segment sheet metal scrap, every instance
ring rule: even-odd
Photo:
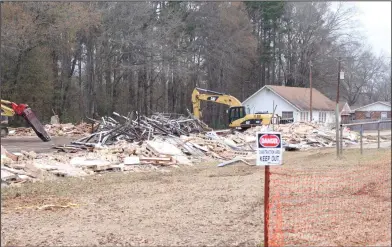
[[[156,136],[174,136],[189,135],[192,133],[201,133],[209,130],[208,126],[199,120],[192,117],[187,117],[183,115],[175,114],[155,113],[150,116],[141,115],[137,112],[129,114],[126,116],[113,112],[113,116],[102,117],[100,121],[91,119],[96,123],[100,122],[94,133],[87,137],[82,138],[76,141],[72,142],[72,144],[79,145],[93,146],[98,145],[109,145],[121,140],[125,140],[129,142],[139,142],[152,139]]]

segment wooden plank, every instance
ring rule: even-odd
[[[208,152],[209,151],[208,148],[203,147],[195,143],[191,142],[190,143],[190,144],[199,149],[205,152]]]
[[[17,175],[10,172],[6,170],[2,170],[1,173],[1,180],[4,181],[15,180],[17,177]]]
[[[114,168],[113,167],[113,165],[111,164],[104,164],[100,165],[95,165],[93,168],[92,166],[92,170],[97,171],[102,171],[110,169]]]
[[[9,167],[2,166],[1,169],[2,171],[6,171],[14,174],[23,175],[27,175],[27,173],[25,171],[21,170],[14,169],[12,168],[7,168]]]
[[[140,161],[172,161],[172,158],[170,157],[144,157],[140,158]]]
[[[253,154],[255,153],[247,152],[239,151],[235,151],[234,154],[239,155],[248,156]]]
[[[228,161],[224,162],[223,162],[219,164],[218,163],[218,167],[221,167],[234,164],[240,162],[244,163],[245,164],[251,166],[255,166],[253,165],[252,165],[245,161],[241,159],[235,159],[231,160]]]

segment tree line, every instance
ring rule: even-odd
[[[200,87],[233,95],[242,101],[265,85],[281,85],[301,87],[309,87],[309,69],[312,64],[313,86],[332,99],[336,99],[337,75],[337,60],[340,59],[345,76],[341,83],[341,100],[347,101],[351,105],[379,100],[391,101],[391,78],[389,58],[374,54],[357,29],[358,25],[354,20],[355,10],[344,4],[333,4],[328,2],[154,2],[20,3],[2,3],[2,51],[0,60],[2,71],[2,98],[31,105],[42,121],[48,121],[53,113],[58,114],[63,122],[77,122],[88,117],[109,115],[114,111],[124,114],[135,110],[144,115],[156,112],[169,112],[187,114],[187,109],[191,110],[191,95],[193,88]],[[226,107],[209,103],[204,103],[203,120],[216,128],[227,123]]]

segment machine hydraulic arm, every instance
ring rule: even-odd
[[[51,139],[41,122],[39,121],[34,113],[28,105],[24,104],[17,104],[13,102],[1,99],[1,116],[7,118],[7,117],[11,117],[15,115],[22,116],[26,121],[33,129],[34,131],[41,140],[45,142],[50,141]],[[8,130],[7,128],[2,126],[2,131],[5,130],[8,134]]]
[[[227,105],[231,107],[242,106],[241,102],[236,98],[233,96],[209,90],[199,88],[195,88],[193,91],[192,95],[193,113],[196,118],[200,119],[202,116],[201,105],[201,101],[211,101],[213,102]]]
[[[201,101],[208,101],[227,105],[229,106],[228,113],[228,117],[229,127],[234,128],[246,129],[251,127],[260,125],[264,124],[268,124],[271,122],[272,114],[265,113],[257,114],[247,114],[245,108],[239,100],[233,96],[226,94],[204,89],[198,88],[194,88],[192,95],[193,113],[196,118],[200,119],[202,116],[201,105]]]

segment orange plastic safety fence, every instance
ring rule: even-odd
[[[275,227],[273,227],[270,235],[268,246],[273,247],[277,247],[284,246],[284,238],[282,230],[283,224],[281,202],[279,193],[278,193],[271,198],[271,204],[272,206],[270,210],[271,211],[275,221],[274,224]]]
[[[371,164],[346,167],[330,167],[326,169],[305,170],[301,168],[295,169],[288,169],[284,166],[271,169],[270,195],[270,229],[269,246],[372,246],[391,242],[391,160],[378,160]]]

